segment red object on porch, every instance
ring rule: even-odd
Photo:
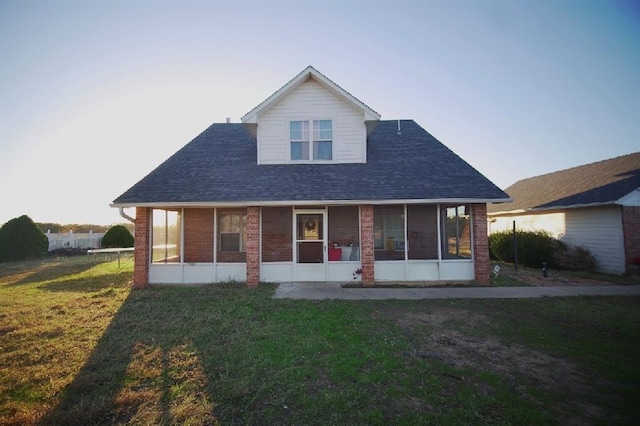
[[[328,252],[329,261],[339,261],[341,258],[342,253],[342,249],[340,248],[329,247]]]

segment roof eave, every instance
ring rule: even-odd
[[[605,206],[610,205],[617,205],[619,204],[617,200],[612,201],[591,203],[576,204],[564,206],[554,206],[535,208],[525,208],[512,210],[508,210],[489,213],[486,214],[489,216],[510,215],[514,215],[530,213],[547,212],[570,209],[593,207]]]
[[[391,199],[369,200],[307,200],[259,201],[255,200],[237,201],[180,202],[138,202],[112,203],[109,207],[120,208],[145,207],[156,208],[163,208],[172,207],[176,208],[197,207],[238,207],[255,206],[259,207],[292,206],[329,205],[375,205],[398,204],[475,204],[501,202],[508,199],[466,198],[443,198],[441,199]]]

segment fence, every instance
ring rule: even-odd
[[[48,230],[46,235],[49,241],[48,251],[52,251],[58,249],[70,248],[79,249],[91,249],[100,248],[102,238],[105,233],[94,233],[91,231],[88,233],[73,233],[73,231],[65,233],[52,233]]]

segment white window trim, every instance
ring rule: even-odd
[[[296,164],[321,163],[335,163],[335,118],[297,118],[288,120],[286,124],[287,126],[286,132],[288,143],[289,163]],[[314,142],[326,142],[326,139],[313,140],[313,121],[330,121],[331,125],[332,137],[331,141],[332,145],[331,150],[332,157],[330,160],[320,159],[313,159],[314,147]],[[299,122],[297,121],[308,122],[309,124],[309,140],[292,140],[291,137],[290,128],[292,122]],[[291,146],[292,142],[308,142],[309,158],[308,160],[295,160],[291,159]]]

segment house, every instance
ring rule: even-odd
[[[488,207],[490,233],[512,229],[514,221],[518,230],[544,230],[570,245],[587,247],[596,258],[598,271],[616,274],[630,273],[640,258],[640,152],[517,181],[505,190],[514,201],[504,205],[492,205]]]
[[[312,67],[308,67],[235,123],[213,124],[114,201],[112,207],[136,209],[134,286],[142,287],[150,283],[210,283],[236,279],[255,287],[259,282],[334,281],[362,282],[366,287],[382,281],[489,281],[486,203],[509,201],[506,194],[412,120],[382,121],[379,114]]]

